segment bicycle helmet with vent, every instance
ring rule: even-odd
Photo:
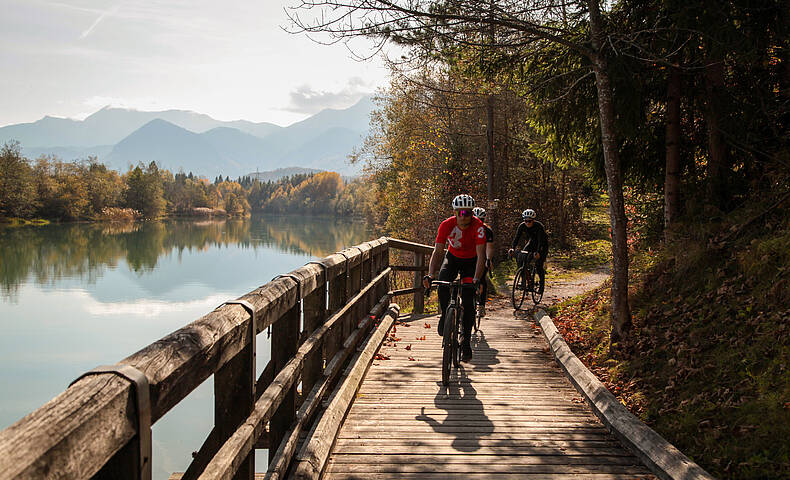
[[[473,215],[477,217],[482,220],[484,220],[486,215],[486,211],[484,208],[480,207],[476,207],[471,211],[473,211]]]
[[[522,212],[522,216],[523,220],[534,219],[536,218],[536,214],[534,210],[530,209],[527,209]]]
[[[474,199],[470,195],[464,194],[460,194],[455,197],[452,202],[452,208],[455,209],[473,208],[475,205]]]

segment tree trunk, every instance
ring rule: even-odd
[[[561,175],[561,188],[560,197],[559,216],[560,220],[559,231],[559,243],[564,249],[567,245],[567,240],[566,235],[567,227],[566,223],[567,223],[565,204],[566,190],[566,172],[563,168]]]
[[[488,95],[486,102],[487,125],[486,126],[487,152],[487,193],[489,205],[489,210],[487,214],[488,223],[491,225],[494,232],[498,231],[497,213],[496,209],[491,209],[490,207],[496,197],[495,170],[496,165],[494,143],[494,95]],[[496,243],[498,235],[495,235],[495,252],[497,245]]]
[[[664,217],[665,239],[672,225],[677,219],[680,208],[680,157],[681,81],[680,71],[676,68],[671,68],[669,73],[667,93],[666,153],[664,200]]]
[[[727,171],[727,160],[726,147],[721,130],[721,117],[720,98],[724,85],[724,68],[722,60],[712,60],[705,68],[706,105],[705,116],[708,132],[709,155],[707,173],[707,191],[709,203],[723,209],[725,202],[725,180]]]
[[[493,95],[488,95],[486,102],[486,107],[487,123],[486,128],[487,150],[487,193],[489,201],[493,200],[494,196],[495,155],[494,146],[494,100]]]
[[[604,162],[608,188],[613,259],[611,314],[612,320],[611,338],[613,343],[624,339],[631,326],[631,315],[628,297],[628,257],[626,221],[615,122],[613,92],[609,76],[607,60],[603,52],[603,43],[602,22],[598,0],[588,0],[590,15],[591,41],[594,52],[591,59],[596,81]]]

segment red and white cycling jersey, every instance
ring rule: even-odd
[[[459,258],[474,258],[476,255],[476,245],[485,244],[486,238],[483,222],[476,217],[473,217],[471,222],[467,228],[462,230],[458,225],[456,216],[453,216],[443,221],[439,227],[436,239],[436,243],[449,244],[449,252]]]

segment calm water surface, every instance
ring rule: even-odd
[[[362,224],[343,219],[291,217],[261,217],[244,220],[220,221],[165,221],[123,225],[101,224],[78,224],[0,229],[0,396],[0,430],[7,427],[66,389],[69,383],[84,372],[100,364],[112,364],[207,313],[221,303],[237,297],[309,261],[372,238]],[[210,378],[153,426],[154,478],[166,480],[172,472],[183,471],[213,426],[213,384]],[[258,335],[258,374],[271,356],[265,332]],[[265,471],[266,451],[256,456],[257,471]]]

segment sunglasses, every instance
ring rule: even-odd
[[[464,217],[472,216],[472,211],[470,210],[459,210],[458,209],[457,214]]]

